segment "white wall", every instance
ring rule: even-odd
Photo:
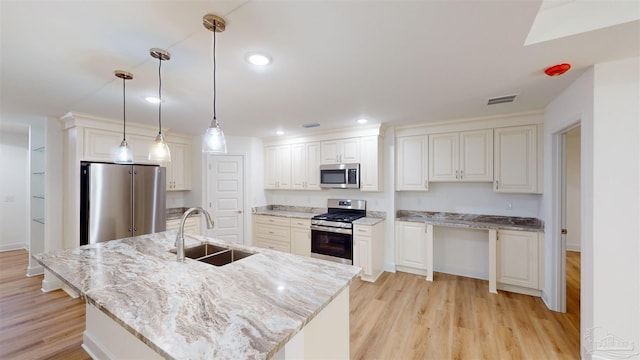
[[[28,191],[30,171],[29,170],[28,128],[25,124],[23,131],[0,131],[0,167],[2,175],[0,179],[0,251],[28,248],[29,241],[28,228],[30,221],[28,206],[30,200]]]
[[[636,359],[640,350],[640,263],[639,259],[640,247],[638,224],[640,216],[640,114],[640,57],[595,65],[593,142],[594,146],[593,163],[593,222],[589,225],[593,227],[593,326],[598,326],[623,340],[633,342]],[[584,345],[588,348],[592,345],[586,340]],[[596,350],[597,355],[607,355]]]
[[[574,251],[580,251],[581,240],[580,229],[581,209],[580,198],[581,184],[580,163],[580,127],[568,131],[566,138],[566,226],[567,230],[566,241],[567,250]]]
[[[612,354],[598,349],[596,344],[606,333],[633,345],[633,351],[622,353],[636,359],[640,348],[640,272],[638,259],[640,252],[638,239],[640,212],[639,208],[640,190],[640,110],[637,102],[640,97],[640,57],[596,65],[587,71],[545,109],[545,174],[551,174],[554,168],[553,149],[555,135],[580,120],[581,126],[581,199],[582,207],[581,232],[581,353],[583,358],[612,358]],[[545,246],[546,273],[543,297],[552,308],[558,306],[556,294],[560,290],[556,278],[558,270],[556,266],[558,247],[554,241],[560,225],[556,222],[554,182],[551,176],[547,176],[544,197],[546,221]]]

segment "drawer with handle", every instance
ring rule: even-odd
[[[354,224],[353,233],[355,235],[371,236],[372,234],[372,228],[371,226],[355,225]]]
[[[278,240],[289,240],[290,236],[290,232],[289,228],[285,228],[274,226],[270,226],[257,224],[256,229],[254,230],[257,237],[261,237],[273,239]]]
[[[262,238],[258,238],[257,241],[257,246],[268,249],[286,252],[290,252],[290,244],[287,242],[276,241],[269,239]]]
[[[256,224],[268,225],[283,226],[289,227],[290,225],[290,219],[285,217],[272,216],[264,215],[255,215],[254,220]]]

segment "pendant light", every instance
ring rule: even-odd
[[[220,154],[227,154],[227,149],[225,137],[216,116],[216,32],[223,32],[226,27],[226,23],[224,19],[218,16],[210,14],[203,15],[203,23],[204,27],[213,32],[213,118],[209,127],[206,131],[203,138],[202,149],[203,153]]]
[[[133,79],[133,75],[131,73],[121,70],[117,70],[113,72],[115,76],[123,80],[122,82],[123,88],[123,138],[121,143],[116,152],[114,162],[122,164],[129,164],[133,163],[133,157],[131,149],[130,149],[126,140],[126,85],[125,87],[126,80],[130,80]]]
[[[162,96],[161,92],[162,86],[161,69],[162,61],[166,61],[170,60],[170,53],[164,50],[156,48],[150,49],[150,56],[159,60],[158,73],[159,82],[158,93],[158,116],[159,132],[150,150],[148,158],[150,161],[163,162],[171,162],[171,157],[169,147],[165,141],[162,133],[161,118]]]

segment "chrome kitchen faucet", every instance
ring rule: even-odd
[[[176,246],[177,261],[184,262],[185,257],[184,248],[184,227],[186,220],[189,215],[195,211],[201,211],[205,216],[207,223],[207,228],[211,230],[214,226],[214,223],[210,215],[206,210],[201,207],[193,207],[185,211],[181,219],[179,226],[178,232],[174,246]]]

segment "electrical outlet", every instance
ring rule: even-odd
[[[7,203],[11,203],[15,202],[15,196],[5,196],[4,198],[4,202]]]

